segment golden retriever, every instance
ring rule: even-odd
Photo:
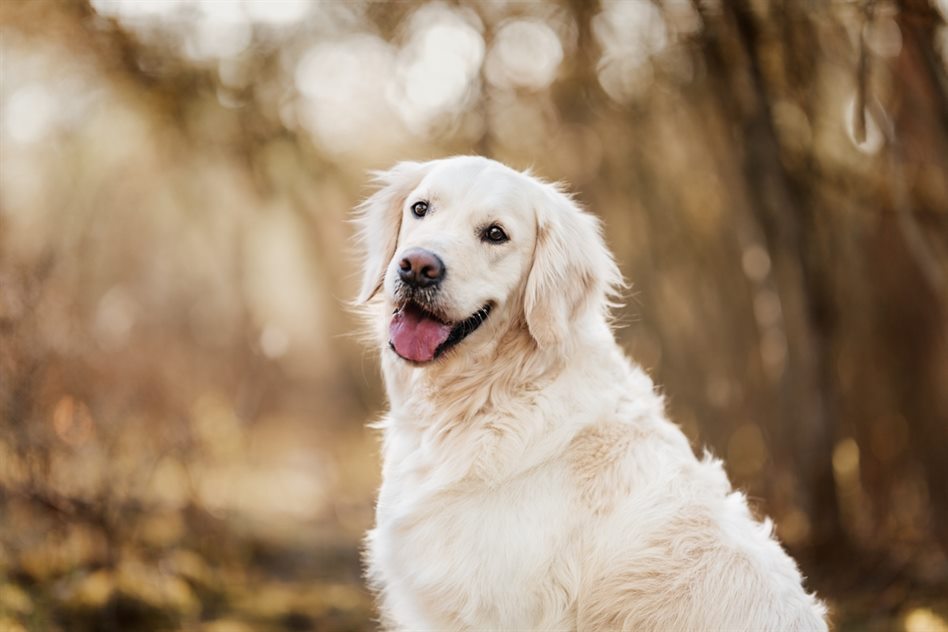
[[[377,425],[384,431],[383,480],[378,498],[376,524],[367,536],[366,563],[385,627],[402,630],[827,630],[824,605],[804,590],[798,568],[773,537],[771,524],[755,521],[742,494],[732,489],[719,460],[696,458],[682,432],[669,420],[648,376],[625,357],[615,341],[607,316],[623,278],[602,239],[598,220],[578,207],[560,188],[482,157],[457,157],[422,163],[403,163],[378,176],[379,190],[362,204],[357,214],[364,269],[359,300],[370,315],[391,409]]]

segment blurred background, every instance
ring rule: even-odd
[[[732,480],[752,497],[833,611],[837,630],[945,631],[948,622],[948,0],[654,0],[530,2],[320,2],[305,0],[5,0],[0,5],[0,623],[3,632],[77,630],[372,630],[374,611],[360,580],[359,539],[370,524],[379,472],[377,437],[364,426],[385,408],[374,351],[359,344],[355,317],[345,310],[358,277],[347,216],[366,193],[367,171],[402,161],[476,152],[569,184],[584,204],[606,220],[607,238],[632,286],[617,337],[667,394],[670,413],[696,445],[724,457]]]

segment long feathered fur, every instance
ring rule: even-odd
[[[362,296],[376,294],[366,311],[373,319],[390,408],[378,425],[383,434],[383,481],[377,505],[377,522],[366,538],[367,575],[387,628],[403,630],[826,630],[824,605],[803,589],[799,570],[773,537],[771,524],[754,519],[743,496],[732,489],[719,460],[695,457],[683,434],[666,416],[663,402],[647,375],[624,356],[613,338],[607,315],[622,280],[596,220],[556,187],[484,159],[465,157],[401,168],[382,177],[383,187],[359,212],[367,267]],[[385,325],[391,313],[382,260],[398,255],[397,228],[371,225],[391,221],[420,179],[428,192],[472,192],[455,198],[445,193],[441,231],[428,235],[441,247],[461,247],[474,234],[467,206],[490,198],[491,187],[511,189],[500,219],[533,228],[532,242],[505,256],[523,256],[523,277],[509,286],[479,330],[438,360],[423,366],[408,365],[388,349]],[[472,245],[466,258],[485,257],[444,282],[467,279],[472,287],[492,287],[499,255]],[[448,287],[444,290],[460,301],[470,288]]]

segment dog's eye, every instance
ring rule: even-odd
[[[425,201],[419,201],[414,203],[411,207],[412,214],[417,218],[421,218],[425,216],[429,209],[429,203]]]
[[[491,225],[482,231],[481,237],[483,241],[489,242],[495,244],[503,243],[509,240],[509,238],[502,228],[496,225]]]

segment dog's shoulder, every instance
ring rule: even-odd
[[[630,493],[632,482],[626,472],[633,445],[639,433],[628,424],[617,421],[607,421],[588,426],[580,431],[573,437],[567,452],[567,461],[582,500],[594,513],[603,513],[611,509],[616,498],[621,495]]]
[[[597,514],[609,513],[620,502],[664,476],[670,476],[678,464],[695,461],[687,440],[676,426],[663,419],[646,419],[628,420],[619,418],[603,420],[583,428],[574,435],[566,451],[568,468],[580,497],[589,510]]]

